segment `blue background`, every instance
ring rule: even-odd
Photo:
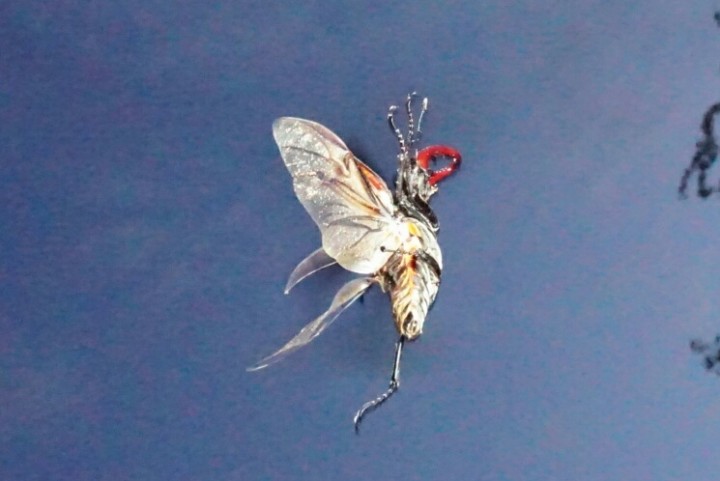
[[[718,331],[717,199],[677,201],[677,181],[694,150],[703,111],[718,99],[720,55],[712,5],[672,0],[628,1],[272,2],[9,0],[0,5],[0,479],[6,481],[61,480],[584,480],[714,480],[720,470],[717,448],[720,385],[688,350],[690,337],[711,338]],[[432,203],[440,221],[445,263],[443,285],[421,340],[406,347],[402,388],[394,399],[367,419],[359,437],[352,432],[352,413],[387,386],[395,334],[386,297],[376,289],[310,346],[270,369],[250,374],[244,369],[281,345],[324,309],[348,275],[337,269],[316,275],[284,297],[282,287],[295,264],[320,244],[317,230],[298,202],[269,130],[274,118],[289,114],[325,123],[388,181],[394,173],[396,145],[384,122],[387,107],[415,88],[432,99],[424,139],[457,147],[465,156],[462,171],[444,184]]]

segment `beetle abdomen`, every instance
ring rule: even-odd
[[[417,254],[395,254],[386,265],[386,282],[391,300],[393,315],[398,332],[409,340],[413,340],[421,335],[427,314],[436,297],[440,281],[439,273],[431,260]]]

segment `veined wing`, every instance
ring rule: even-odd
[[[386,263],[392,252],[400,246],[400,224],[393,216],[395,209],[392,196],[384,181],[365,164],[354,156],[338,136],[320,124],[299,118],[283,117],[273,123],[273,134],[285,163],[293,178],[295,194],[321,230],[323,250],[346,269],[361,274],[375,273]]]
[[[309,343],[323,332],[338,316],[367,290],[371,286],[375,279],[371,277],[366,277],[352,280],[344,285],[336,294],[331,305],[328,310],[307,325],[294,337],[276,352],[258,362],[255,366],[248,368],[248,371],[255,371],[261,369],[282,359],[287,355],[299,348]]]
[[[287,295],[293,287],[302,280],[318,271],[330,266],[336,264],[336,261],[326,253],[322,247],[321,247],[309,255],[298,264],[291,274],[287,282],[284,292]]]

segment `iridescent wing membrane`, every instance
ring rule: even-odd
[[[320,124],[303,119],[284,117],[273,122],[273,133],[285,164],[291,174],[296,195],[320,229],[322,237],[322,248],[315,251],[293,271],[286,287],[286,293],[298,282],[309,275],[336,262],[349,271],[369,275],[349,282],[338,291],[329,309],[302,329],[297,335],[276,352],[262,360],[249,370],[260,369],[280,360],[288,354],[312,341],[375,282],[373,275],[386,264],[393,251],[400,246],[402,225],[396,217],[392,194],[383,180],[365,164],[354,156],[339,137]]]
[[[365,277],[352,280],[344,285],[335,296],[331,305],[327,311],[311,322],[306,325],[301,331],[276,352],[264,358],[254,366],[249,368],[248,371],[253,371],[261,369],[279,361],[289,354],[309,343],[322,333],[340,314],[369,288],[375,280],[371,277]]]
[[[388,251],[397,249],[400,244],[400,224],[393,216],[395,210],[392,194],[383,180],[366,165],[352,154],[340,138],[320,124],[303,119],[283,117],[273,123],[273,133],[285,163],[292,176],[295,193],[321,231],[323,250],[346,269],[361,274],[374,274],[385,264],[391,255]]]

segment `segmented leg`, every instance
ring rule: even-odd
[[[410,147],[412,147],[415,142],[414,129],[414,119],[412,109],[412,103],[413,99],[417,96],[417,92],[412,92],[408,94],[405,105],[408,118],[408,136],[407,136]]]
[[[419,142],[422,136],[422,122],[428,110],[429,103],[427,97],[423,98],[421,110],[416,125],[412,105],[414,99],[418,96],[417,92],[410,92],[406,98],[405,107],[408,119],[408,133],[405,138],[395,122],[395,113],[399,107],[394,105],[389,108],[388,117],[388,124],[393,134],[396,138],[400,146],[401,154],[406,154],[415,144]]]
[[[402,352],[402,349],[405,339],[404,335],[400,337],[396,344],[394,366],[388,390],[386,391],[375,399],[367,402],[358,410],[354,418],[354,425],[356,433],[359,434],[359,426],[364,416],[369,412],[374,410],[386,401],[396,392],[399,387],[400,382],[399,378],[400,374],[400,360]]]
[[[407,147],[405,141],[402,134],[400,130],[397,126],[395,122],[394,115],[398,108],[398,107],[394,105],[389,108],[388,117],[388,123],[391,130],[397,139],[399,143],[400,149],[402,154],[407,154]]]
[[[415,130],[415,121],[412,106],[414,99],[418,96],[417,92],[412,92],[408,94],[405,105],[408,118],[408,132],[407,141],[410,147],[411,148],[420,141],[422,134],[421,128],[424,116],[428,109],[428,98],[423,98],[421,110],[417,123],[417,130]]]
[[[415,141],[418,142],[422,139],[422,122],[425,116],[425,115],[429,108],[429,101],[427,97],[423,98],[421,111],[418,119],[417,126]]]

